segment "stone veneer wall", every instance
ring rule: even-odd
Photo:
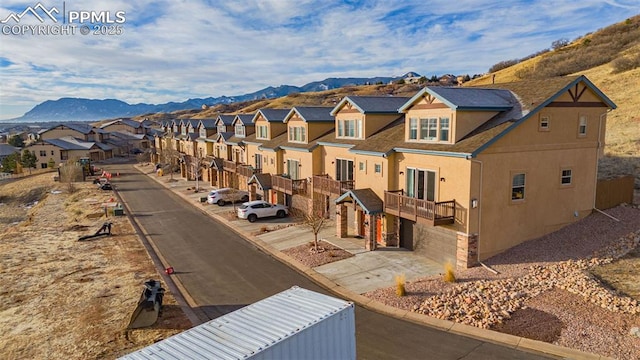
[[[457,252],[456,256],[457,264],[457,268],[463,269],[472,267],[478,264],[478,234],[468,234],[457,232]]]

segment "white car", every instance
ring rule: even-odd
[[[255,222],[258,218],[271,217],[277,217],[282,218],[288,215],[288,208],[283,205],[277,204],[272,204],[262,200],[255,200],[257,201],[245,202],[238,208],[237,213],[238,218],[242,219],[246,219],[250,222]]]
[[[248,192],[235,189],[227,188],[223,188],[219,189],[210,191],[207,197],[207,203],[212,204],[218,204],[219,206],[223,206],[227,203],[236,202],[245,202],[249,200],[249,196]]]

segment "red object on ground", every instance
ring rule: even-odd
[[[165,273],[169,275],[173,274],[174,272],[174,268],[172,267],[168,267],[165,269]]]

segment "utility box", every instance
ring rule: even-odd
[[[356,359],[355,314],[354,303],[294,286],[287,290],[173,336],[120,358],[133,360],[152,359],[273,359],[287,360],[308,359],[327,360]]]
[[[123,216],[124,214],[124,209],[121,207],[115,207],[113,210],[114,217],[115,216]]]

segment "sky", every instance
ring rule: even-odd
[[[3,0],[0,6],[0,119],[19,117],[43,101],[69,97],[97,99],[117,99],[133,104],[142,102],[156,104],[197,98],[239,95],[256,91],[268,86],[291,85],[297,86],[331,77],[399,76],[411,71],[427,76],[449,74],[481,74],[500,61],[522,58],[549,47],[557,39],[574,39],[640,13],[640,0],[437,0],[369,1],[347,0],[229,0],[225,1],[205,0],[115,0],[21,1]],[[41,5],[35,12],[42,20],[26,10]]]

